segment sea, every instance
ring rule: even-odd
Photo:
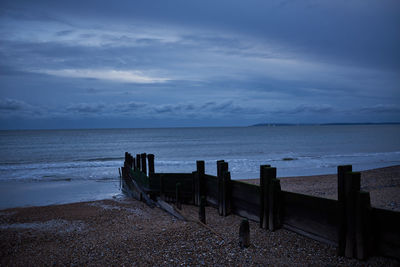
[[[210,128],[168,128],[146,129],[90,129],[68,130],[32,130],[0,131],[0,209],[24,206],[47,205],[121,197],[118,168],[122,166],[125,152],[129,152],[134,155],[140,153],[150,153],[155,155],[155,172],[185,172],[190,173],[196,169],[196,160],[205,160],[206,173],[216,175],[216,160],[228,161],[232,179],[259,178],[259,165],[269,164],[277,168],[277,177],[303,176],[336,173],[337,165],[352,164],[354,170],[358,171],[400,164],[400,125],[304,125],[302,126],[266,126]]]

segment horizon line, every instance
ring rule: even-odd
[[[18,128],[4,129],[0,129],[0,131],[33,131],[50,130],[48,131],[55,130],[100,130],[134,129],[174,129],[197,128],[236,128],[259,127],[268,127],[291,126],[340,126],[363,125],[399,125],[400,122],[353,122],[347,123],[343,122],[327,123],[276,123],[273,122],[269,123],[260,123],[244,126],[239,126],[235,125],[229,126],[181,126],[159,127],[108,127],[100,128],[96,127],[90,128],[33,128],[24,128],[16,129]]]

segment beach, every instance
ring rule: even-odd
[[[150,208],[143,203],[129,198],[116,197],[113,199],[48,206],[6,209],[0,211],[0,265],[9,266],[53,265],[140,265],[243,265],[306,265],[399,266],[399,262],[393,259],[374,256],[363,262],[336,256],[335,247],[312,240],[284,229],[273,232],[260,229],[258,223],[250,221],[251,246],[242,250],[238,244],[239,225],[243,218],[235,215],[224,217],[219,216],[215,208],[206,207],[207,228],[197,222],[198,208],[183,204],[183,213],[190,221],[180,221],[158,208]],[[400,165],[362,172],[362,188],[371,192],[372,205],[397,210],[400,194],[394,195],[399,191]],[[334,198],[335,188],[334,175],[288,178],[281,178],[282,189],[292,191]],[[389,200],[390,195],[396,197]]]
[[[361,171],[361,190],[369,192],[371,199],[371,206],[391,210],[400,211],[400,165],[374,169],[371,170]],[[329,175],[319,175],[303,177],[290,177],[280,178],[282,190],[332,199],[337,199],[337,174],[331,174]],[[259,184],[259,179],[248,179],[243,181],[255,184]]]

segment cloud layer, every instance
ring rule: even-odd
[[[194,3],[185,1],[148,3],[121,1],[114,4],[101,1],[68,1],[68,3],[49,1],[3,1],[0,16],[0,118],[8,123],[18,117],[31,121],[30,125],[37,119],[75,119],[106,118],[117,121],[128,118],[143,123],[137,127],[157,127],[162,120],[162,126],[184,125],[193,118],[192,126],[219,125],[247,125],[262,122],[316,122],[399,121],[400,85],[400,37],[397,32],[400,21],[400,4],[395,1],[338,1],[327,3],[314,0],[299,2],[251,0],[245,3],[233,3],[226,1]],[[143,122],[139,118],[151,118],[153,123]]]

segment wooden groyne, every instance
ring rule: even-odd
[[[139,153],[134,157],[126,151],[124,165],[121,169],[121,180],[122,190],[131,197],[144,201],[151,206],[157,205],[158,201],[188,204],[200,206],[203,196],[207,205],[217,208],[220,215],[225,216],[236,214],[259,223],[260,227],[270,231],[284,228],[308,237],[337,247],[337,255],[363,260],[373,255],[387,256],[400,259],[400,212],[396,212],[372,207],[369,193],[360,190],[360,172],[352,172],[352,165],[338,166],[338,200],[328,199],[281,190],[280,182],[276,175],[276,168],[266,165],[260,165],[260,185],[255,185],[231,179],[228,163],[222,160],[216,162],[217,176],[206,174],[204,161],[196,161],[196,170],[191,173],[156,173],[154,166],[154,154]],[[180,217],[178,213],[173,216]],[[177,212],[174,208],[171,212]]]

